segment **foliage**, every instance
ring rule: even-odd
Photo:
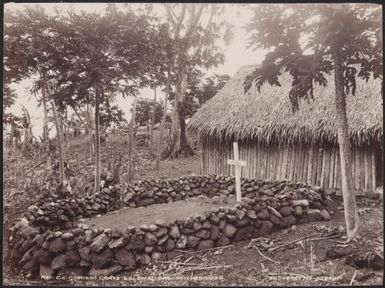
[[[324,74],[330,74],[333,70],[333,50],[338,52],[342,60],[345,93],[355,94],[357,77],[367,80],[371,77],[382,79],[382,65],[381,10],[380,6],[363,4],[352,4],[334,5],[330,4],[316,5],[259,5],[254,11],[254,18],[246,27],[247,31],[251,33],[249,47],[257,48],[270,49],[261,65],[246,77],[244,85],[245,91],[249,90],[252,84],[259,88],[265,83],[280,86],[279,77],[283,72],[289,72],[293,78],[292,86],[289,95],[293,109],[298,110],[300,99],[311,99],[313,95],[313,84],[328,85]]]
[[[30,59],[27,54],[31,55],[34,51],[31,49],[31,40],[27,36],[23,37],[19,37],[19,35],[24,34],[23,27],[23,21],[19,24],[17,24],[19,14],[14,13],[7,9],[4,12],[4,35],[3,39],[4,43],[3,48],[3,73],[5,86],[13,82],[17,82],[30,75]],[[34,28],[32,27],[26,26],[25,30]],[[30,12],[26,9],[26,13]]]
[[[183,106],[184,115],[188,118],[192,117],[202,105],[214,96],[223,88],[226,83],[230,78],[230,76],[226,74],[223,75],[215,74],[209,77],[203,78],[203,73],[197,70],[194,74],[190,74],[187,80],[188,84],[185,95],[185,100]],[[171,101],[175,100],[175,92],[171,92],[169,97]]]
[[[118,11],[113,4],[108,4],[104,16],[93,13],[71,11],[67,13],[49,17],[41,6],[26,6],[24,10],[15,12],[6,11],[5,40],[5,53],[4,60],[8,78],[14,82],[38,72],[47,70],[53,98],[61,111],[68,105],[72,107],[88,104],[94,104],[94,90],[95,86],[102,87],[102,96],[123,93],[124,96],[137,94],[139,88],[150,83],[149,68],[152,58],[148,55],[155,55],[155,43],[151,42],[154,38],[155,31],[150,22],[154,19],[146,15],[137,15],[129,9],[125,11]],[[41,88],[41,83],[36,83],[36,89]]]
[[[200,105],[202,105],[207,101],[217,94],[219,90],[221,90],[230,78],[230,76],[226,74],[222,75],[216,74],[212,75],[214,76],[208,77],[204,80],[203,85],[197,92],[195,97],[196,97]]]
[[[143,126],[149,123],[150,122],[153,111],[153,103],[151,100],[142,98],[144,99],[138,99],[138,100],[136,108],[135,122],[141,126]],[[162,119],[163,111],[163,105],[158,102],[156,102],[155,107],[155,122],[154,124],[160,123]]]
[[[189,82],[186,94],[186,103],[188,103],[188,111],[186,115],[190,117],[207,101],[217,94],[224,86],[231,76],[225,74],[225,75],[214,74],[213,76],[207,77],[204,79],[198,79],[194,81]]]
[[[11,11],[9,10],[5,11],[4,44],[4,62],[6,78],[11,82],[17,82],[24,78],[29,77],[39,72],[43,69],[56,71],[56,67],[60,65],[63,61],[63,53],[60,53],[60,48],[65,44],[65,40],[58,33],[54,34],[54,29],[60,22],[57,21],[57,16],[48,16],[43,7],[37,5],[32,6],[25,6],[23,10]]]
[[[14,90],[9,87],[9,85],[4,85],[3,96],[3,125],[11,124],[15,122],[17,119],[17,117],[13,115],[13,113],[7,111],[7,109],[11,107],[15,102],[16,97],[15,92]]]
[[[124,113],[117,105],[113,105],[111,106],[110,102],[108,99],[101,105],[100,112],[100,123],[101,127],[108,128],[112,126],[114,124],[119,127],[120,126],[125,122],[127,122],[127,121],[124,117]]]
[[[44,41],[46,45],[50,45],[43,36],[42,31],[37,29],[38,22],[43,23],[49,20],[40,7],[26,7],[23,12],[13,12],[7,8],[4,12],[4,20],[3,71],[4,78],[3,105],[4,110],[12,106],[15,102],[16,96],[14,90],[9,87],[10,83],[16,83],[30,76],[37,71],[37,64],[46,52],[43,50],[39,52],[38,49]],[[3,117],[3,123],[8,124],[12,122],[21,120],[10,113],[4,111]],[[37,39],[32,39],[34,34],[42,36]]]
[[[129,11],[125,13],[114,10],[113,6],[109,6],[105,15],[101,16],[97,14],[82,12],[78,14],[72,12],[62,19],[64,23],[66,33],[64,37],[68,40],[63,50],[69,59],[63,67],[63,71],[57,76],[57,85],[60,89],[53,96],[70,106],[80,104],[89,103],[93,104],[95,87],[101,88],[102,96],[102,103],[108,95],[113,95],[120,91],[123,95],[136,95],[139,89],[147,80],[144,69],[146,68],[142,61],[147,49],[146,42],[148,26],[148,20]]]

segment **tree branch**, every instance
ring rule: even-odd
[[[201,3],[199,9],[197,13],[194,12],[195,15],[191,15],[195,17],[190,19],[192,20],[191,21],[189,27],[186,32],[185,37],[185,38],[189,38],[195,29],[198,24],[203,12],[205,5]]]
[[[196,5],[200,5],[198,4],[196,4],[192,3],[190,7],[189,5],[190,10],[189,8],[190,17],[189,28],[186,30],[188,31],[190,30],[191,26],[193,23],[196,16]]]
[[[182,10],[180,17],[178,17],[178,22],[176,26],[176,32],[177,34],[175,35],[179,37],[179,35],[181,27],[182,24],[186,14],[186,7],[187,6],[183,5]]]
[[[87,131],[89,130],[88,126],[83,120],[78,113],[75,107],[72,107],[75,113],[81,122],[84,126]]]
[[[212,22],[213,17],[215,13],[214,8],[211,12],[209,20],[206,28],[205,31],[207,31],[210,26]],[[198,54],[201,50],[203,46],[203,41],[202,41],[199,46],[195,53],[194,52],[193,59],[195,59],[196,58]]]
[[[68,128],[69,126],[68,122],[64,120],[64,117],[62,113],[58,112],[59,115],[64,126]]]
[[[176,19],[173,18],[178,18],[175,15],[175,14],[172,9],[171,4],[167,3],[164,3],[167,14],[168,19],[172,22],[173,27],[176,28],[177,22],[176,24]]]
[[[92,125],[90,123],[92,122],[90,114],[88,110],[87,111],[87,128],[88,126],[91,131],[92,129]],[[86,113],[81,109],[80,105],[79,107],[78,107],[81,113],[84,114]]]
[[[172,24],[173,27],[175,31],[175,37],[178,38],[180,37],[180,32],[183,21],[185,19],[186,11],[186,6],[184,5],[182,6],[182,10],[179,17],[177,17],[173,9],[169,3],[165,4],[166,9],[168,18]]]

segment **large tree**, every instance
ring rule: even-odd
[[[334,73],[335,105],[338,140],[341,164],[342,188],[347,235],[347,241],[351,241],[357,234],[358,224],[358,217],[351,170],[351,153],[348,122],[346,110],[346,97],[350,94],[354,95],[356,87],[356,79],[382,78],[382,13],[380,5],[358,4],[298,4],[294,5],[260,5],[255,8],[253,19],[246,27],[250,34],[250,47],[267,49],[269,51],[260,66],[245,78],[245,92],[254,84],[258,89],[265,83],[280,86],[279,77],[282,73],[287,72],[293,77],[292,87],[288,94],[294,111],[299,109],[301,99],[312,99],[314,84],[324,86],[328,85],[325,74]]]
[[[189,73],[197,67],[209,68],[224,62],[224,56],[219,45],[219,40],[222,39],[227,43],[231,40],[231,32],[229,24],[224,21],[220,21],[220,17],[223,11],[223,6],[213,4],[199,3],[189,4],[165,4],[171,39],[170,44],[174,56],[170,71],[173,76],[172,78],[175,89],[175,98],[173,114],[172,131],[171,143],[163,153],[163,158],[176,158],[182,156],[192,155],[193,151],[188,141],[185,120],[185,95],[187,84],[187,80]]]

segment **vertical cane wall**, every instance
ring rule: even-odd
[[[319,185],[324,188],[330,188],[337,189],[341,188],[340,160],[338,146],[327,144],[307,144],[303,143],[291,144],[271,144],[267,145],[254,141],[248,140],[246,141],[239,141],[239,152],[240,160],[246,160],[246,167],[242,167],[242,172],[241,177],[272,180],[286,180]],[[382,179],[378,179],[378,170],[382,168],[382,155],[379,148],[372,146],[362,146],[364,147],[352,146],[352,173],[355,190],[360,191],[368,191],[375,190],[377,186],[382,185]],[[215,174],[234,175],[234,170],[233,166],[227,164],[227,159],[234,159],[232,142],[228,141],[224,142],[217,138],[211,137],[202,137],[201,142],[202,147],[201,174]]]

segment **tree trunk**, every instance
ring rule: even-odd
[[[134,179],[134,172],[135,168],[133,158],[133,148],[135,141],[134,142],[135,134],[134,136],[135,124],[136,109],[137,103],[137,97],[135,97],[134,100],[132,111],[132,115],[131,119],[129,135],[129,144],[128,151],[129,163],[128,180],[131,181]]]
[[[24,150],[26,151],[30,150],[31,147],[32,149],[32,131],[31,122],[28,110],[23,106],[23,111],[25,115],[26,123],[25,122],[26,127],[24,127]]]
[[[51,161],[50,156],[49,145],[48,138],[49,140],[48,129],[48,112],[47,105],[46,90],[43,86],[42,91],[42,98],[44,114],[43,125],[43,139],[44,149],[46,152],[46,169],[49,171],[51,171]]]
[[[61,126],[59,122],[59,118],[58,113],[56,109],[56,106],[53,99],[51,102],[51,103],[54,116],[55,125],[56,129],[58,146],[59,152],[59,163],[60,179],[60,183],[62,184],[64,180],[64,166],[63,147],[63,142],[61,130]]]
[[[90,156],[90,160],[92,161],[94,160],[95,152],[95,147],[94,143],[95,145],[95,140],[93,132],[91,132],[88,134],[89,140],[89,144],[90,142],[89,148]]]
[[[65,160],[67,157],[67,136],[65,131],[66,129],[65,125],[64,124],[63,125],[64,121],[61,115],[59,113],[59,122],[60,128],[62,135],[61,135],[63,143],[63,156]]]
[[[338,138],[341,166],[342,190],[344,205],[344,210],[348,242],[352,240],[357,235],[358,225],[358,215],[356,207],[356,202],[353,184],[351,162],[351,151],[348,130],[348,126],[346,110],[346,96],[344,92],[343,81],[342,61],[341,61],[338,50],[336,48],[333,53],[335,73],[335,103],[337,120]]]
[[[162,154],[162,159],[168,158],[172,159],[194,155],[194,152],[189,143],[187,136],[186,123],[185,125],[184,101],[185,91],[187,83],[187,75],[184,71],[179,73],[175,98],[175,102],[173,114],[172,130],[172,134],[170,144]]]
[[[64,180],[65,176],[64,165],[63,144],[61,126],[59,122],[59,118],[58,114],[54,100],[51,100],[51,104],[53,112],[55,125],[56,129],[58,146],[59,154],[59,163],[60,183],[62,184]],[[44,85],[43,86],[43,90],[45,89],[46,94],[50,95],[51,91],[47,81],[46,72],[44,69],[42,73]],[[47,163],[47,165],[50,165],[50,160],[51,162],[50,156],[48,156]]]
[[[90,110],[89,105],[87,102],[86,108],[87,114],[86,112],[87,118],[88,130],[89,144],[90,158],[92,162],[94,158],[94,145],[93,132],[90,123]]]
[[[150,128],[149,121],[146,121],[146,131],[147,133],[146,135],[149,139],[150,135]],[[147,144],[149,144],[148,142]]]
[[[157,171],[159,168],[160,161],[161,155],[161,145],[165,127],[167,112],[167,101],[169,96],[170,90],[170,76],[168,72],[167,82],[166,93],[164,101],[164,109],[162,117],[162,121],[160,131],[160,133],[157,145],[157,154],[155,168]]]
[[[168,129],[168,141],[171,142],[172,133],[172,129],[171,125],[167,125],[169,126]]]
[[[150,150],[152,154],[153,152],[154,145],[153,141],[153,137],[155,121],[156,111],[156,88],[154,89],[154,93],[153,106],[151,120],[150,137]]]
[[[70,140],[69,137],[69,130],[70,130],[68,126],[68,110],[66,106],[65,111],[65,112],[62,119],[62,124],[64,133],[65,149],[65,156],[66,156],[69,149]]]
[[[46,168],[49,174],[52,172],[52,165],[51,156],[49,152],[48,153],[46,160]]]
[[[11,133],[9,137],[9,150],[10,152],[8,153],[12,153],[13,151],[13,145],[14,139],[13,141],[12,127],[11,129]],[[5,130],[3,127],[3,131]]]
[[[43,93],[43,97],[42,98],[44,114],[43,125],[43,140],[45,144],[48,144],[48,115],[45,91],[45,89],[42,89]]]
[[[113,183],[115,184],[119,184],[120,182],[120,172],[122,161],[122,156],[119,154],[118,162],[116,163],[114,163],[113,174]]]
[[[94,191],[95,193],[99,192],[100,188],[100,145],[99,124],[99,113],[100,92],[99,88],[95,88],[95,146],[94,144],[95,150],[95,186]]]

